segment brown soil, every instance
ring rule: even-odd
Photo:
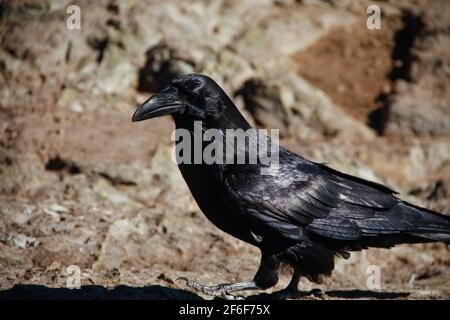
[[[308,49],[297,54],[294,58],[298,65],[298,72],[306,79],[329,95],[335,103],[342,107],[348,113],[361,121],[365,122],[369,113],[381,106],[380,96],[388,94],[392,88],[392,84],[389,75],[394,66],[392,55],[395,45],[395,34],[402,27],[399,18],[390,18],[382,21],[382,28],[371,30],[366,27],[366,20],[360,20],[355,27],[349,30],[343,28],[339,28],[332,31]]]

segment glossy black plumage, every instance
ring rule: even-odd
[[[387,248],[400,243],[414,243],[434,241],[450,242],[450,219],[438,213],[406,203],[395,196],[395,192],[384,186],[336,171],[324,165],[310,161],[285,149],[280,146],[279,163],[266,168],[265,174],[261,174],[262,164],[180,164],[179,168],[201,210],[217,226],[224,231],[261,249],[262,261],[253,283],[255,287],[263,289],[274,285],[278,279],[278,269],[281,263],[288,263],[296,272],[291,284],[294,288],[298,282],[298,276],[305,276],[318,283],[323,275],[329,275],[334,267],[334,256],[349,257],[349,252],[370,247],[382,247]],[[177,128],[188,129],[193,136],[193,121],[200,121],[205,128],[230,129],[247,129],[251,127],[220,87],[210,78],[200,75],[187,75],[174,80],[169,88],[144,103],[133,116],[133,121],[143,120],[162,113],[161,101],[171,104],[169,109]],[[222,290],[229,292],[242,289],[243,285],[235,287],[231,285]],[[205,287],[213,293],[218,287]],[[248,284],[244,289],[253,288]]]

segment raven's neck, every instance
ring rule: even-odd
[[[222,112],[221,116],[215,119],[209,118],[201,121],[201,131],[197,128],[195,128],[194,121],[191,117],[184,115],[178,115],[173,117],[177,129],[183,129],[189,131],[191,137],[191,141],[201,140],[206,130],[211,129],[219,129],[222,133],[223,137],[227,136],[227,129],[235,130],[240,129],[246,131],[253,128],[246,120],[234,105],[230,105]],[[180,164],[180,169],[191,167],[194,162],[194,154],[200,151],[203,155],[203,151],[211,142],[202,140],[201,145],[194,143],[191,144],[191,160],[188,164],[184,163]],[[199,170],[201,169],[208,170],[213,167],[215,167],[214,174],[222,174],[227,168],[231,169],[235,167],[234,163],[230,163],[223,161],[225,162],[217,163],[215,161],[214,165],[200,166]],[[238,148],[233,148],[234,157],[238,155]],[[224,157],[229,156],[225,147],[223,154]],[[201,151],[197,149],[200,147]]]
[[[177,129],[188,130],[191,144],[187,148],[187,154],[186,152],[185,137],[177,145],[177,155],[179,155],[181,150],[183,155],[179,167],[185,177],[190,170],[196,170],[204,172],[208,177],[214,177],[221,182],[223,175],[244,170],[258,170],[269,167],[273,164],[278,163],[279,145],[264,134],[254,130],[234,106],[226,109],[218,119],[201,121],[201,131],[198,127],[198,124],[194,124],[194,120],[180,117],[174,117]],[[212,142],[208,139],[204,139],[207,129],[218,129],[222,132],[219,136],[222,142],[219,149],[223,148],[223,152],[219,156],[216,150],[213,156],[209,157],[211,150],[210,146]],[[224,159],[221,161],[207,161],[203,162],[205,154],[210,159],[218,155],[218,159]],[[226,129],[237,130],[242,130],[242,133],[234,132],[230,132]],[[266,146],[262,150],[261,146]],[[197,165],[207,163],[207,165]],[[249,139],[245,138],[248,134]],[[195,160],[197,155],[198,162]],[[257,138],[256,140],[249,137]]]

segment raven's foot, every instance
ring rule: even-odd
[[[229,293],[245,290],[259,289],[256,284],[252,281],[248,282],[232,283],[228,283],[211,286],[206,286],[201,284],[194,280],[189,279],[185,277],[180,277],[175,280],[184,280],[187,286],[199,292],[203,293],[207,295],[229,299],[244,299],[240,296],[234,296]]]
[[[298,291],[298,287],[300,279],[300,272],[295,271],[292,277],[290,282],[286,288],[277,292],[273,293],[273,298],[278,300],[295,299],[305,298],[312,297],[317,297],[321,298],[326,294],[320,289],[314,289],[308,292]]]

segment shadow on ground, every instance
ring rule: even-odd
[[[332,298],[355,299],[363,299],[367,298],[378,299],[396,299],[409,297],[410,293],[406,292],[381,292],[362,290],[352,290],[344,291],[338,290],[340,291],[329,291],[325,293]]]
[[[141,287],[133,287],[121,285],[111,289],[98,285],[83,286],[79,289],[57,288],[52,288],[42,285],[17,285],[10,289],[0,291],[0,300],[199,300],[203,298],[189,291],[156,285]]]
[[[315,298],[332,300],[335,299],[399,299],[406,298],[411,294],[408,292],[380,292],[365,290],[338,290],[322,292],[319,290],[313,290],[309,292],[300,291],[294,294],[290,293],[288,297],[283,296],[283,291],[275,292],[270,294],[264,293],[248,297],[248,299],[259,299],[276,300],[281,298],[283,299],[287,298],[292,299],[308,299]]]
[[[0,300],[202,300],[200,296],[192,292],[185,290],[170,288],[158,285],[154,285],[145,287],[133,287],[121,285],[111,289],[98,285],[83,286],[79,289],[57,288],[53,288],[42,285],[17,285],[12,288],[0,291]],[[323,295],[319,297],[326,299],[393,299],[406,298],[410,294],[406,292],[381,292],[357,290],[328,291]],[[280,299],[279,291],[271,294],[263,293],[247,297],[250,300],[276,300]],[[317,297],[319,296],[312,292],[300,292],[288,298],[300,299],[304,298]]]

